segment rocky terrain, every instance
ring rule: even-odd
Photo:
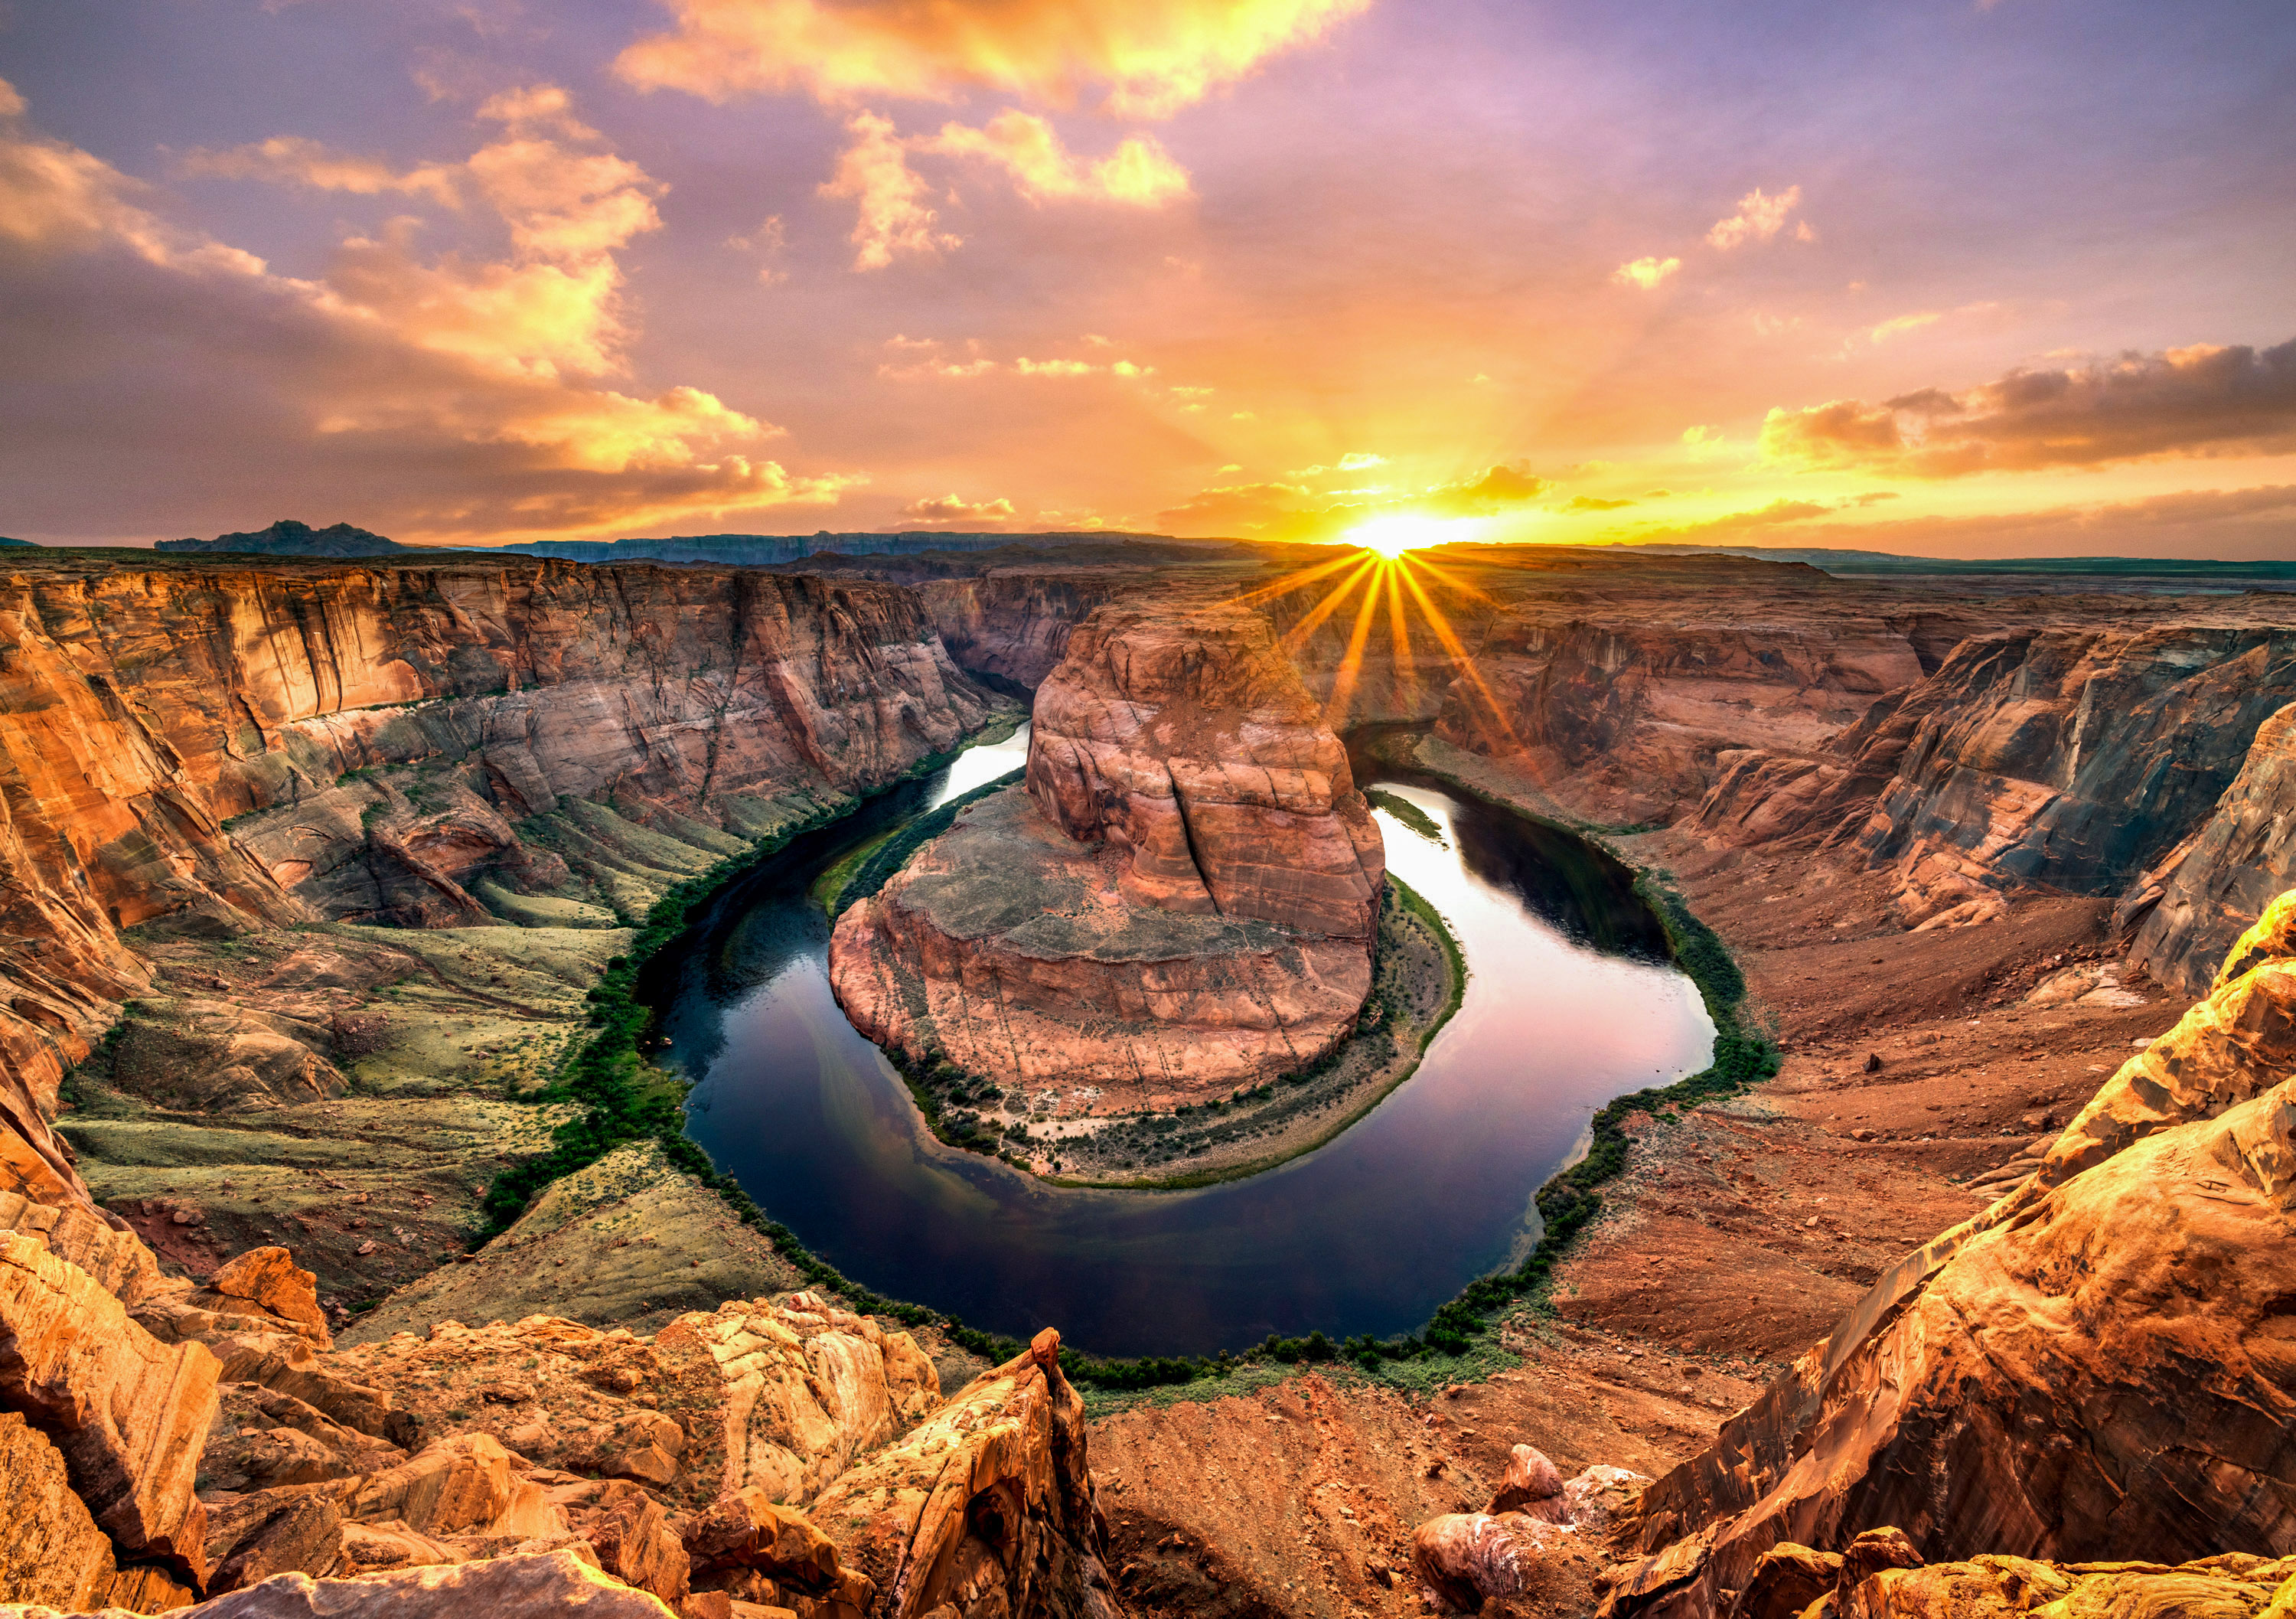
[[[1317,1062],[1351,1031],[1373,982],[1372,941],[1385,865],[1378,830],[1352,780],[1345,751],[1283,658],[1263,618],[1229,606],[1164,613],[1111,604],[1078,625],[1035,700],[1026,782],[972,807],[880,892],[844,912],[831,944],[831,981],[856,1027],[922,1068],[944,1064],[1011,1089],[1045,1089],[1061,1114],[1143,1111],[1218,1099]]]
[[[2283,811],[2290,631],[2281,596],[2138,595],[1970,579],[1849,580],[1754,559],[1447,551],[1379,580],[1296,552],[1135,561],[1108,551],[842,558],[832,577],[450,557],[327,563],[29,555],[0,578],[0,858],[7,866],[0,1092],[0,1600],[136,1612],[893,1615],[1923,1615],[2199,1613],[2280,1619],[2296,1602],[2285,1265],[2296,959]],[[1430,1379],[1267,1364],[1147,1399],[1078,1394],[1049,1340],[991,1368],[944,1329],[850,1309],[650,1140],[597,1156],[480,1245],[488,1186],[545,1152],[578,1109],[545,1089],[592,1027],[592,990],[658,899],[852,802],[1003,715],[1021,688],[1039,710],[1028,788],[983,801],[839,928],[914,905],[912,956],[1037,971],[1054,958],[990,902],[1008,884],[1097,925],[1077,963],[1145,922],[1289,943],[1367,963],[1380,872],[1352,832],[1341,728],[1386,721],[1419,768],[1587,834],[1670,880],[1734,953],[1784,1064],[1762,1087],[1628,1120],[1623,1165],[1545,1295]],[[975,1037],[985,1021],[881,991],[885,1024]],[[1050,1017],[1022,1062],[1092,1056]],[[1207,1016],[1189,1054],[1244,1048]]]

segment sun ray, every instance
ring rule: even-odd
[[[1409,707],[1415,712],[1419,697],[1419,683],[1414,665],[1400,577],[1404,570],[1402,565],[1386,571],[1385,584],[1389,600],[1389,624],[1394,664]]]
[[[1357,584],[1371,575],[1377,565],[1375,557],[1358,554],[1356,570],[1341,581],[1282,637],[1287,647],[1296,647],[1303,644],[1345,601]]]
[[[1494,720],[1513,744],[1520,746],[1519,738],[1503,707],[1473,662],[1472,659],[1446,618],[1417,580],[1414,570],[1399,569],[1405,585],[1415,598],[1434,633],[1462,673],[1482,699]]]
[[[1324,706],[1324,723],[1336,728],[1344,726],[1346,711],[1360,672],[1365,650],[1382,596],[1380,573],[1391,574],[1398,570],[1391,560],[1380,563],[1370,580],[1352,627],[1347,647],[1335,675],[1331,694]]]
[[[1250,604],[1294,591],[1312,581],[1343,568],[1360,565],[1364,559],[1360,553],[1350,549],[1332,560],[1293,571],[1267,584],[1245,592],[1234,599],[1241,604]]]

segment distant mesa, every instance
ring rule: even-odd
[[[18,538],[0,537],[0,546],[33,547],[37,547],[37,543]]]
[[[342,522],[317,530],[298,520],[281,519],[261,530],[222,534],[210,541],[190,538],[156,542],[155,549],[163,552],[226,553],[326,557],[353,557],[406,552],[412,548],[387,538]]]

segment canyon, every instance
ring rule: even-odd
[[[1853,578],[1746,557],[1448,547],[1383,570],[1301,547],[1164,555],[1114,543],[674,568],[455,555],[340,562],[12,552],[0,578],[0,1441],[11,1506],[0,1598],[79,1610],[299,1611],[465,1611],[850,1615],[1530,1613],[2281,1612],[2296,1574],[2285,1270],[2296,965],[2284,835],[2292,658],[2284,596]],[[1378,1370],[1257,1358],[1163,1400],[1078,1387],[1054,1334],[992,1362],[948,1321],[840,1296],[661,1139],[617,1144],[505,1211],[488,1201],[504,1172],[554,1162],[589,1105],[560,1083],[652,915],[1023,713],[1034,716],[1025,781],[979,800],[835,925],[840,999],[873,1040],[989,1078],[1061,1074],[1150,1113],[1245,1087],[1339,1042],[1365,999],[1385,863],[1339,738],[1361,733],[1462,791],[1568,828],[1669,883],[1730,949],[1783,1064],[1760,1086],[1631,1113],[1615,1174],[1539,1298],[1500,1306],[1466,1352]],[[969,1004],[989,982],[1022,1016],[991,1026]],[[1152,1030],[1162,1079],[1122,1096]],[[1122,998],[1165,960],[1154,1005]]]

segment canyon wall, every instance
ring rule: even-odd
[[[167,942],[327,921],[469,927],[524,922],[611,928],[668,883],[765,832],[890,780],[980,724],[998,703],[951,665],[914,596],[897,588],[730,571],[591,568],[546,562],[456,559],[430,564],[115,564],[45,557],[0,574],[0,1184],[49,1203],[85,1203],[69,1150],[51,1131],[62,1078],[152,979],[152,952]],[[660,843],[671,872],[651,882],[603,837],[618,828]]]

